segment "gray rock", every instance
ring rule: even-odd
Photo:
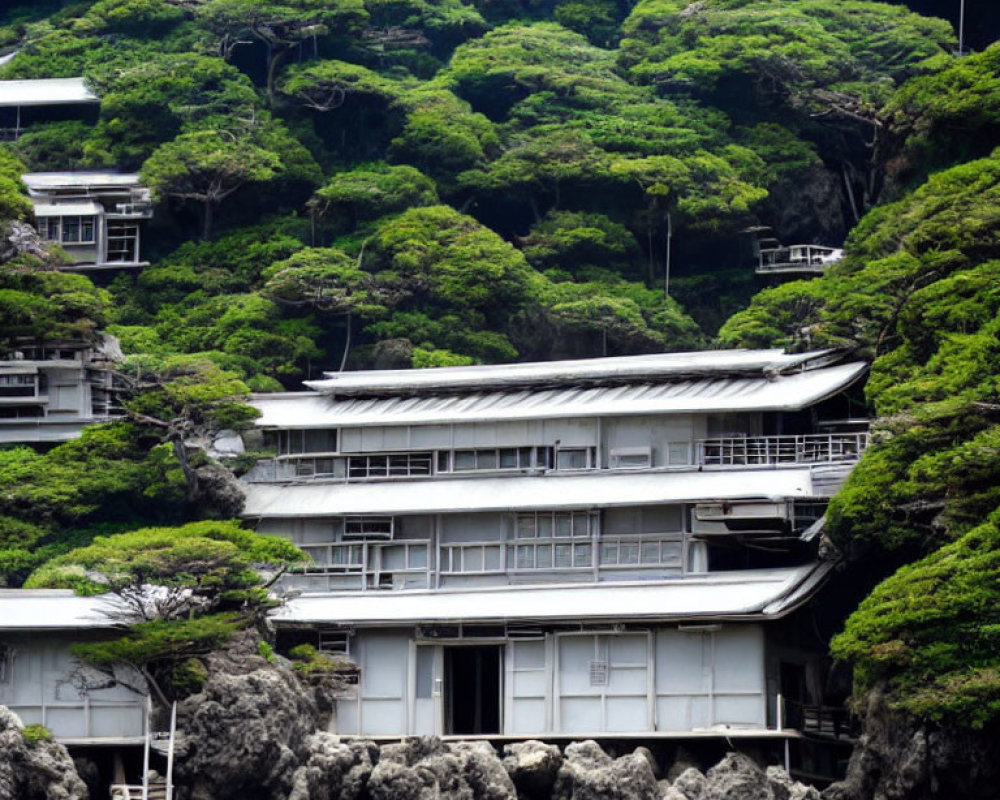
[[[707,781],[705,776],[695,767],[688,767],[672,782],[672,788],[687,800],[701,800],[705,792]]]
[[[27,223],[15,220],[7,223],[0,231],[0,264],[4,264],[13,259],[23,255],[31,256],[38,259],[50,267],[55,260],[51,252],[39,236],[35,228]]]
[[[367,787],[370,800],[516,800],[516,793],[512,782],[491,745],[485,742],[459,742],[446,744],[436,737],[416,737],[382,747],[379,762],[372,771]]]
[[[678,746],[673,763],[667,772],[666,778],[672,782],[688,769],[693,768],[700,772],[698,769],[699,763],[692,753],[683,746]]]
[[[307,741],[320,726],[319,713],[311,696],[291,671],[277,668],[255,654],[256,637],[248,635],[235,638],[228,652],[211,655],[207,660],[209,675],[201,691],[178,704],[178,727],[184,734],[175,761],[176,781],[187,789],[185,796],[193,800],[241,800],[249,796],[285,800],[292,788],[293,776],[300,763],[308,762],[310,752]]]
[[[771,800],[770,790],[765,774],[755,762],[743,753],[730,752],[720,762],[708,770],[702,800]]]
[[[661,792],[648,760],[641,754],[633,753],[614,760],[604,752],[596,742],[589,740],[568,745],[564,752],[564,762],[559,771],[552,795],[553,800],[659,800]]]
[[[0,706],[0,800],[88,800],[89,795],[86,785],[77,773],[73,762],[64,746],[52,741],[38,741],[31,744],[25,741],[22,731],[24,727],[18,716],[4,706]]]
[[[793,780],[782,767],[774,766],[768,766],[765,771],[766,778],[773,800],[821,800],[820,792],[815,788]]]
[[[379,757],[378,746],[369,741],[355,740],[347,743],[341,742],[337,736],[324,732],[318,732],[307,739],[306,744],[309,754],[307,760],[296,769],[292,777],[292,788],[288,800],[358,800],[364,793],[373,768]]]
[[[649,748],[642,746],[635,747],[634,753],[646,759],[649,764],[655,778],[658,780],[662,777],[662,773],[656,758]]]
[[[520,796],[533,800],[548,800],[563,762],[563,757],[558,747],[535,740],[511,743],[504,746],[503,766],[509,775]]]
[[[241,455],[245,452],[244,442],[240,435],[234,431],[228,429],[219,431],[213,438],[211,447],[209,454],[215,457],[233,457]]]

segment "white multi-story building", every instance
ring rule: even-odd
[[[853,390],[867,368],[831,350],[794,355],[770,350],[689,353],[484,367],[338,373],[308,383],[309,392],[254,396],[259,425],[276,454],[246,475],[246,516],[261,532],[286,536],[312,556],[313,563],[285,580],[295,596],[273,617],[283,643],[309,642],[349,656],[359,666],[358,683],[336,709],[336,731],[362,735],[669,736],[724,729],[729,736],[765,736],[782,727],[779,697],[788,675],[801,674],[809,661],[781,621],[809,600],[832,568],[815,554],[823,510],[867,445],[863,406]]]
[[[122,415],[118,397],[125,386],[113,367],[112,355],[92,344],[76,341],[47,341],[43,343],[29,341],[20,343],[5,353],[0,353],[0,443],[56,443],[79,437],[85,426],[108,421]]]

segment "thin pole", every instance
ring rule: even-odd
[[[668,211],[667,216],[667,237],[666,246],[665,269],[664,290],[665,298],[669,296],[669,291],[671,264],[672,227],[672,216]]]
[[[177,707],[176,700],[172,703],[167,762],[166,789],[166,800],[172,800],[173,796],[173,786],[172,775],[174,759]]]
[[[151,696],[147,695],[147,703],[145,724],[146,734],[144,744],[143,761],[142,790],[142,800],[148,800],[149,796],[149,786],[148,782],[149,778],[150,742],[151,730],[151,719],[152,707]]]
[[[959,28],[958,32],[959,44],[958,56],[963,56],[964,38],[965,8],[965,0],[960,0],[960,7]]]

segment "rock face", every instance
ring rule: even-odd
[[[227,652],[208,656],[207,663],[209,675],[201,691],[178,704],[178,727],[183,733],[176,756],[175,775],[179,787],[178,800],[285,800],[291,791],[294,770],[309,759],[308,741],[320,727],[320,716],[316,703],[290,670],[278,669],[256,654],[256,637],[247,635],[236,638]]]
[[[995,731],[969,731],[918,723],[889,709],[884,694],[878,690],[870,692],[863,716],[863,734],[852,755],[845,780],[829,787],[823,793],[824,800],[868,800],[873,797],[888,800],[985,800],[997,797],[1000,780],[1000,735]]]
[[[665,791],[662,800],[820,800],[820,794],[815,788],[793,781],[783,768],[772,766],[763,771],[749,756],[738,753],[729,753],[716,765],[703,774],[695,767],[686,768]]]
[[[34,227],[27,223],[15,220],[8,223],[5,228],[0,229],[0,265],[22,255],[33,256],[45,262],[51,260],[51,254],[39,236]]]
[[[6,707],[0,706],[0,800],[89,800],[86,786],[77,773],[72,760],[63,745],[49,741],[26,742],[22,733],[24,727],[19,718]]]
[[[548,800],[563,762],[562,754],[557,746],[533,740],[504,745],[503,766],[512,779],[519,796],[528,800]]]
[[[372,771],[368,784],[368,794],[371,800],[505,800],[516,800],[517,795],[513,784],[491,745],[485,742],[470,742],[444,743],[434,737],[418,737],[382,747],[379,762]]]
[[[567,745],[564,752],[564,762],[558,773],[552,795],[553,800],[657,800],[661,795],[661,789],[654,775],[650,762],[645,753],[637,752],[614,759],[605,753],[596,742],[590,740]]]

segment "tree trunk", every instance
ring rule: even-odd
[[[207,199],[204,203],[203,214],[202,239],[203,241],[207,241],[210,237],[213,221],[213,201]]]
[[[275,86],[278,67],[283,60],[287,52],[287,48],[272,48],[268,64],[267,77],[267,95],[269,104],[273,109],[275,97]]]

